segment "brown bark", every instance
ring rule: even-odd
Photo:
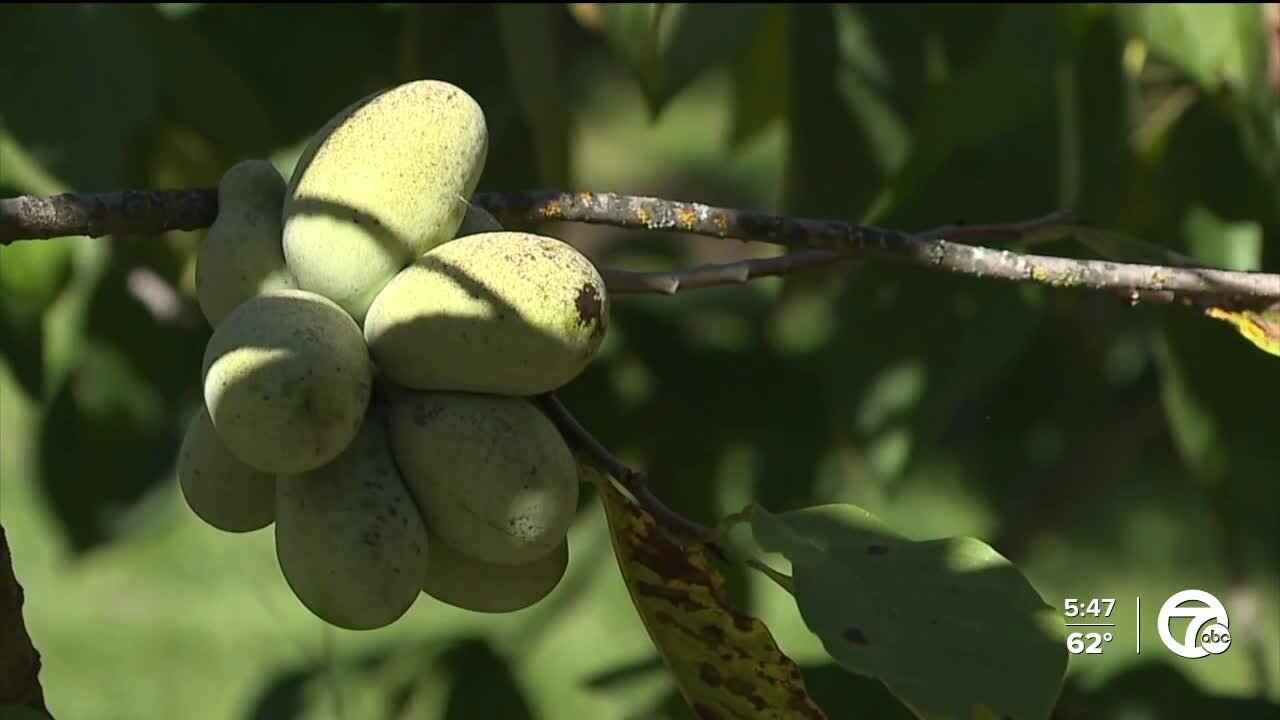
[[[34,647],[23,618],[24,592],[13,571],[11,554],[4,530],[0,525],[0,707],[9,704],[24,705],[43,713],[48,713],[39,679],[41,660],[39,654]]]

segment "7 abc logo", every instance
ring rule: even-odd
[[[1201,590],[1189,589],[1175,594],[1164,603],[1158,616],[1158,627],[1160,638],[1173,653],[1188,659],[1196,659],[1225,652],[1231,644],[1228,615],[1224,606],[1215,596]],[[1175,638],[1172,633],[1171,620],[1176,617],[1185,617],[1189,619],[1183,639]],[[1200,606],[1182,607],[1183,603],[1194,602]]]

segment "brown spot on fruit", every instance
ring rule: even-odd
[[[576,305],[580,325],[585,327],[595,323],[599,323],[602,307],[602,298],[599,288],[592,284],[585,284],[580,290],[576,299]]]
[[[713,687],[718,687],[724,681],[718,670],[712,664],[703,662],[700,666],[699,676],[704,683]]]
[[[851,626],[845,629],[842,635],[845,640],[851,644],[864,645],[868,644],[865,634],[860,629]]]

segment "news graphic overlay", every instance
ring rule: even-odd
[[[1169,650],[1184,658],[1195,659],[1223,653],[1230,647],[1231,639],[1228,614],[1223,604],[1212,594],[1196,589],[1188,589],[1171,596],[1161,607],[1157,621],[1157,627],[1161,640]],[[1181,637],[1175,637],[1172,627],[1174,618],[1188,618],[1188,623]]]
[[[1068,651],[1073,655],[1084,654],[1101,654],[1104,648],[1114,640],[1114,632],[1115,622],[1111,621],[1112,612],[1116,603],[1115,598],[1090,598],[1086,599],[1068,598],[1063,601],[1064,614],[1067,619],[1068,634],[1066,639]]]

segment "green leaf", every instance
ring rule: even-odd
[[[748,143],[774,122],[784,117],[789,103],[788,97],[789,89],[787,68],[790,9],[787,5],[777,5],[761,23],[747,46],[733,65],[732,123],[729,142],[730,148],[737,149]]]
[[[142,38],[129,20],[128,7],[102,4],[19,4],[5,9],[0,29],[0,110],[6,130],[50,173],[74,189],[105,191],[117,188],[125,182],[125,165],[131,143],[138,140],[155,108],[154,69]]]
[[[74,346],[65,374],[61,371],[40,429],[38,476],[50,505],[74,551],[83,552],[130,532],[129,513],[160,483],[170,476],[188,411],[200,398],[199,367],[209,330],[191,303],[183,304],[159,274],[127,257],[128,244],[121,242],[111,248],[113,257],[93,287],[84,299],[84,318],[78,318],[69,340]],[[156,247],[155,242],[144,242],[141,247]]]
[[[789,717],[821,720],[827,716],[809,697],[796,664],[779,649],[767,627],[760,620],[731,606],[724,595],[724,578],[714,569],[703,546],[680,543],[647,512],[617,489],[610,478],[583,464],[583,478],[598,488],[605,509],[617,563],[637,611],[687,703],[699,717]]]
[[[193,129],[221,151],[224,167],[246,156],[264,156],[274,149],[270,119],[254,89],[193,24],[183,20],[201,9],[202,4],[184,4],[181,12],[168,11],[153,4],[128,5],[135,26],[144,39],[149,56],[162,60],[154,63],[157,93],[163,100],[162,115],[181,126]]]
[[[802,617],[834,659],[851,672],[878,678],[921,718],[1015,717],[1024,720],[1049,717],[1060,691],[1068,661],[1061,618],[1056,608],[1045,603],[1016,567],[987,545],[973,538],[950,538],[918,542],[900,536],[864,510],[852,505],[824,505],[775,514],[757,508],[750,521],[758,543],[768,551],[782,554],[791,564],[794,592]]]
[[[44,387],[44,317],[47,310],[55,301],[71,277],[71,247],[61,240],[20,242],[0,248],[0,353],[8,360],[15,375],[27,393],[33,397],[41,397]]]
[[[784,207],[789,213],[867,221],[889,178],[899,171],[914,141],[907,131],[909,118],[926,87],[923,60],[925,48],[919,29],[929,14],[923,6],[828,5],[809,4],[790,7],[788,82],[790,88]]]
[[[823,349],[821,369],[824,389],[833,400],[831,416],[845,436],[858,443],[872,477],[884,482],[900,477],[914,459],[930,457],[948,429],[954,429],[958,414],[989,392],[1017,363],[1039,327],[1043,309],[1034,294],[1014,285],[989,283],[912,268],[879,266],[862,268],[848,275],[848,287],[836,306],[840,322],[840,333]]]
[[[1184,222],[1185,233],[1191,253],[1203,263],[1223,269],[1243,271],[1256,271],[1261,269],[1263,234],[1261,224],[1254,219],[1233,223],[1218,216],[1202,205],[1197,204],[1188,209]]]
[[[358,98],[393,84],[397,42],[393,42],[403,17],[400,11],[386,10],[372,4],[322,5],[308,10],[303,31],[296,10],[279,4],[256,7],[249,22],[241,9],[222,4],[205,4],[172,20],[184,31],[180,37],[200,38],[190,51],[199,71],[218,82],[219,91],[232,94],[215,98],[220,103],[246,102],[248,116],[239,120],[225,114],[234,104],[219,111],[205,126],[217,130],[216,140],[246,140],[257,131],[258,99],[269,122],[269,134],[264,138],[253,137],[250,147],[275,147],[300,144],[332,116]],[[197,108],[191,96],[182,96],[188,108]],[[306,78],[324,78],[319,83]]]
[[[79,365],[68,374],[52,398],[40,431],[40,471],[47,500],[74,552],[84,552],[126,533],[127,510],[142,499],[147,491],[168,476],[181,435],[181,423],[165,411],[165,400],[119,350],[96,343],[82,349]]]
[[[1275,359],[1233,339],[1228,329],[1216,323],[1207,323],[1182,309],[1169,308],[1165,315],[1159,360],[1166,411],[1175,442],[1189,465],[1203,481],[1229,486],[1245,494],[1274,486],[1275,469],[1280,466],[1280,447],[1274,442],[1276,398],[1280,398],[1280,376]]]
[[[653,115],[659,114],[668,101],[710,66],[732,60],[752,35],[770,8],[769,4],[734,4],[724,5],[681,3],[611,3],[599,5],[605,36],[618,53],[623,57],[637,78]]]
[[[1138,3],[1122,7],[1120,11],[1129,29],[1144,40],[1154,53],[1172,62],[1206,90],[1214,91],[1225,85],[1241,88],[1252,85],[1253,76],[1261,67],[1262,39],[1265,35],[1261,5],[1256,3],[1214,4],[1170,3]]]
[[[441,654],[442,661],[452,667],[454,679],[444,711],[444,720],[469,720],[473,718],[501,718],[513,720],[532,720],[535,716],[513,672],[509,658],[497,653],[488,641],[478,638],[466,638]]]
[[[560,57],[560,45],[556,25],[558,9],[554,6],[506,3],[497,5],[495,9],[513,85],[533,133],[541,182],[548,187],[565,187],[569,185],[569,129],[563,78],[566,71]]]
[[[912,177],[928,176],[936,172],[939,165],[948,162],[955,151],[998,141],[1009,134],[1032,125],[1055,108],[1057,97],[1053,81],[1059,66],[1069,56],[1068,36],[1057,15],[1062,9],[1012,5],[1001,8],[990,36],[982,46],[982,54],[972,62],[955,69],[934,95],[930,95],[916,132],[918,147],[911,166]]]

